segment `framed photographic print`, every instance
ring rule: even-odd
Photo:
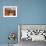
[[[3,17],[17,17],[17,6],[3,6]]]

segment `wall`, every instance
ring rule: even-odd
[[[18,30],[17,29],[17,25],[20,24],[46,24],[46,0],[1,0],[0,3],[0,44],[7,44],[8,42],[7,35],[8,37],[9,32],[10,32],[13,31],[11,32],[16,32],[17,35]],[[18,15],[17,13],[18,17],[16,18],[3,18],[2,16],[4,15],[2,14],[3,10],[2,12],[3,8],[4,5],[17,5],[18,7]],[[16,44],[18,42],[16,39]]]
[[[18,33],[17,29],[18,17],[16,18],[7,18],[3,17],[3,6],[18,6],[18,0],[17,1],[15,0],[1,0],[0,3],[0,44],[7,44],[9,42],[8,37],[9,33],[12,32],[16,32],[16,36],[18,34],[17,31]],[[18,37],[15,42],[18,43],[18,39],[17,41]]]

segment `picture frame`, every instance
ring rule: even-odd
[[[17,17],[17,6],[3,6],[3,17]]]

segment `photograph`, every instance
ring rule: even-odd
[[[17,6],[3,6],[3,17],[17,17]]]

